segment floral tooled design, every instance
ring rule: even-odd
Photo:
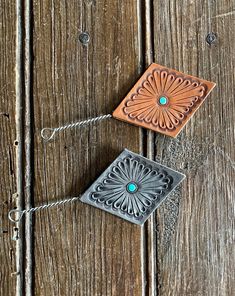
[[[161,195],[165,193],[165,190],[169,189],[171,183],[171,179],[166,172],[155,169],[154,170],[150,167],[145,165],[134,158],[129,156],[119,161],[113,166],[110,173],[96,186],[95,190],[90,194],[90,198],[97,203],[102,204],[106,207],[110,207],[114,210],[121,211],[121,212],[137,219],[142,218],[146,211],[151,208]]]
[[[172,130],[178,126],[185,118],[190,111],[194,108],[198,101],[205,96],[205,86],[198,82],[185,78],[174,73],[169,73],[168,71],[155,69],[147,78],[137,92],[131,98],[126,101],[124,109],[124,113],[128,115],[132,119],[145,122],[151,124],[164,130]]]

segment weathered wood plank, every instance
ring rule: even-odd
[[[233,64],[235,48],[234,23],[235,1],[154,1],[154,36],[155,60],[159,63],[216,82],[217,87],[178,138],[174,140],[159,135],[156,140],[157,158],[163,162],[187,173],[187,180],[184,184],[181,192],[176,192],[168,202],[158,212],[157,218],[158,228],[158,295],[233,295],[235,290],[234,280],[231,272],[234,268],[233,238],[234,234],[234,183],[235,177],[234,154],[234,124],[235,120],[234,89],[234,68]],[[208,32],[216,32],[217,39],[209,46],[205,40]]]
[[[15,19],[16,21],[15,5],[14,1],[0,2],[0,24],[1,28],[0,33],[0,95],[0,132],[1,136],[0,147],[0,156],[1,154],[0,169],[1,172],[0,177],[0,234],[0,295],[15,295],[16,275],[11,276],[11,273],[15,273],[15,259],[14,255],[15,247],[15,243],[11,240],[13,231],[12,226],[7,218],[7,212],[14,204],[12,197],[16,191],[16,185],[15,148],[14,144],[15,138],[15,74],[14,70],[15,66]]]
[[[157,248],[156,239],[156,235],[155,228],[156,230],[156,225],[155,212],[150,217],[145,224],[146,250],[146,267],[145,274],[147,284],[146,295],[150,295],[152,296],[156,295],[156,288],[157,284],[156,271],[157,273],[156,264],[156,252]],[[144,15],[145,17],[143,25],[144,26],[143,39],[145,42],[144,46],[145,68],[147,68],[153,61],[153,54],[152,15],[152,6],[153,4],[151,0],[143,0],[144,6]],[[155,133],[150,130],[145,130],[141,129],[144,135],[144,141],[143,146],[147,148],[145,152],[144,152],[149,159],[154,160],[154,141]]]
[[[29,1],[25,1],[25,86],[17,90],[26,92],[25,107],[25,159],[26,170],[24,194],[26,205],[30,206],[31,167],[30,146],[30,105],[33,101],[35,133],[34,144],[35,204],[81,193],[121,151],[124,147],[147,154],[151,158],[156,148],[156,158],[168,165],[186,172],[188,177],[181,190],[177,190],[157,213],[158,238],[156,243],[154,230],[155,225],[154,216],[147,222],[143,233],[138,227],[87,206],[78,203],[62,208],[36,214],[35,225],[35,244],[27,236],[26,251],[21,253],[21,260],[26,254],[26,270],[23,275],[26,289],[30,295],[32,279],[36,295],[144,295],[145,291],[149,295],[231,295],[235,288],[231,273],[235,260],[232,250],[234,227],[233,223],[234,215],[234,135],[233,131],[234,117],[234,70],[231,62],[234,58],[234,1],[182,1],[145,1],[143,7],[144,31],[145,65],[152,61],[152,38],[149,33],[153,33],[155,62],[216,82],[217,88],[178,138],[174,140],[145,131],[142,135],[147,144],[140,141],[138,128],[113,120],[99,123],[92,127],[62,133],[51,143],[41,143],[40,128],[47,126],[55,126],[76,120],[111,112],[136,79],[141,65],[142,46],[139,39],[141,22],[137,23],[137,4],[132,1],[108,4],[104,1],[85,1],[81,3],[74,1],[56,3],[49,1],[33,1],[34,25],[34,74],[28,62],[30,48]],[[15,191],[15,166],[13,146],[15,135],[14,124],[15,102],[12,98],[14,91],[15,24],[11,21],[15,18],[14,4],[1,4],[2,29],[1,34],[2,54],[0,58],[2,99],[1,104],[1,117],[2,131],[1,151],[3,156],[1,182],[2,193],[0,251],[1,268],[0,273],[0,295],[14,295],[15,278],[9,275],[14,272],[13,245],[10,239],[10,228],[6,219],[6,211],[13,206],[11,196]],[[84,31],[90,32],[90,42],[87,46],[79,42],[79,34]],[[204,39],[209,32],[216,32],[216,40],[209,46]],[[31,259],[30,248],[35,245],[35,270],[31,275]],[[29,221],[26,219],[26,233],[29,234]],[[30,84],[33,80],[34,85],[32,98]],[[152,32],[152,7],[154,20],[154,27]],[[155,242],[158,246],[156,259]],[[143,254],[149,256],[143,261]],[[157,144],[153,147],[155,136]],[[146,282],[146,289],[143,283],[143,278]],[[144,246],[142,235],[146,241]]]
[[[139,62],[139,38],[136,1],[116,1],[108,2],[101,0],[97,1],[33,1],[34,19],[34,107],[35,129],[35,204],[39,203],[80,194],[125,147],[138,153],[139,147],[139,129],[113,119],[87,127],[60,134],[53,142],[44,144],[40,137],[40,129],[47,126],[55,126],[76,120],[112,112],[138,76]],[[141,244],[141,231],[139,227],[78,202],[61,209],[53,209],[37,214],[35,221],[35,295],[142,295]],[[79,41],[79,33],[86,31],[90,34],[90,44],[82,45]]]

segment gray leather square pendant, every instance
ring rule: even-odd
[[[163,201],[167,196],[186,176],[182,174],[158,163],[125,149],[114,161],[100,176],[85,192],[81,197],[81,201],[106,211],[134,223],[141,225],[147,220],[150,215]]]

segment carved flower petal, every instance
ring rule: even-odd
[[[172,74],[168,74],[167,80],[165,85],[164,92],[165,93],[170,93],[168,91],[171,86],[175,80],[175,76]]]
[[[149,78],[147,78],[151,86],[154,91],[154,93],[156,96],[161,94],[159,93],[157,88],[156,85],[154,76],[152,74],[147,77]]]
[[[153,97],[156,96],[156,93],[148,80],[146,80],[143,84],[143,86],[148,92],[152,94]]]
[[[149,101],[153,100],[153,96],[147,96],[140,94],[135,94],[131,96],[131,98],[126,102],[133,101]]]
[[[108,206],[112,205],[117,201],[124,195],[124,192],[123,191],[118,194],[116,194],[108,196],[106,194],[105,198],[106,196],[104,203]]]
[[[143,120],[150,114],[148,113],[152,113],[150,112],[156,109],[156,108],[153,104],[152,107],[150,107],[146,110],[142,112],[142,113],[137,116],[137,119],[142,121]]]
[[[171,109],[175,110],[176,111],[177,111],[183,115],[179,115],[181,116],[181,121],[185,116],[184,114],[188,113],[190,109],[189,107],[181,106],[180,106],[176,104],[175,104],[171,106]]]
[[[127,211],[129,215],[134,215],[135,211],[134,213],[134,208],[133,197],[132,199],[129,195],[129,200],[128,207]]]
[[[140,207],[144,207],[143,206],[142,202],[141,205],[138,200],[135,198],[133,198],[132,201],[134,213],[134,216],[138,218],[142,216],[141,213],[140,209],[142,208]]]
[[[145,101],[147,100],[141,101],[143,100],[131,100],[127,101],[125,109],[128,111],[126,112],[131,112],[137,108],[141,108],[146,107],[150,105],[153,105],[153,100],[151,100],[153,99],[149,100]]]
[[[119,178],[117,179],[106,178],[108,179],[104,179],[103,182],[104,185],[116,185],[121,186],[119,185],[123,183],[121,182],[120,182]]]
[[[151,169],[147,167],[143,167],[145,168],[143,169],[141,175],[138,177],[137,182],[142,183],[147,177],[148,179],[148,176],[151,171]]]
[[[148,187],[146,191],[152,194],[160,194],[162,190],[164,190],[168,188],[168,184],[165,182],[161,181],[160,180],[158,184],[157,182],[157,186],[154,187],[153,185]],[[143,191],[144,192],[145,192],[144,188]]]
[[[128,193],[125,197],[125,200],[124,198],[121,206],[121,210],[125,212],[129,211],[128,210],[130,199]]]
[[[98,184],[96,188],[96,191],[99,192],[108,192],[112,191],[115,192],[113,191],[118,192],[124,190],[125,187],[123,185],[119,185],[119,186],[115,188],[109,187],[105,185],[101,184]]]
[[[115,176],[117,176],[125,181],[128,181],[128,177],[124,171],[119,167],[118,166],[114,166],[112,170],[113,173],[117,175]]]
[[[130,178],[133,182],[134,181],[136,180],[136,176],[138,168],[138,162],[134,159],[135,160],[131,159],[130,161],[131,163],[129,167],[130,169]]]
[[[151,103],[153,101],[151,97],[151,99],[149,98],[144,100],[142,99],[138,99],[138,97],[134,99],[132,99],[127,101],[125,105],[127,106],[125,107],[135,106],[141,104],[146,104],[146,105]]]
[[[120,169],[122,172],[124,176],[125,174],[126,180],[129,180],[131,178],[130,173],[129,166],[127,165],[126,164],[124,161],[119,161],[117,164],[117,165]]]
[[[97,191],[101,191],[116,190],[116,191],[120,190],[120,189],[122,185],[119,183],[115,184],[113,183],[114,184],[110,183],[104,183],[103,181],[103,184],[98,185],[96,189]]]
[[[160,128],[165,129],[166,129],[166,125],[165,120],[163,114],[163,112],[159,112],[159,124]]]
[[[170,89],[169,93],[172,97],[174,94],[181,93],[179,92],[188,88],[188,87],[193,89],[192,84],[192,82],[190,80],[186,79],[185,80],[181,78],[182,79],[178,81],[180,82],[174,86],[176,87],[174,89]]]
[[[140,200],[141,200],[141,201],[145,207],[148,207],[152,205],[152,202],[150,197],[148,197],[148,195],[144,192],[138,192],[138,194],[136,194],[136,198]]]
[[[173,99],[175,100],[182,99],[190,97],[201,97],[205,94],[204,93],[205,88],[203,86],[199,86],[195,88],[189,87],[186,88],[181,90],[182,91],[176,92],[171,94]]]
[[[180,122],[181,119],[182,121],[182,116],[184,117],[183,113],[182,115],[179,115],[179,112],[174,110],[170,108],[169,107],[166,111],[168,115],[169,118],[174,126],[177,126]]]
[[[141,88],[138,89],[137,93],[143,96],[152,98],[153,96],[153,94],[149,92],[146,88],[141,87]]]
[[[116,172],[112,172],[108,174],[108,178],[111,180],[119,181],[122,185],[123,184],[126,182],[126,178],[124,178],[119,174],[114,173]]]
[[[146,198],[146,199],[151,201],[151,205],[152,203],[152,202],[156,200],[160,194],[155,194],[148,192],[144,192],[142,193],[142,191],[140,195],[142,200],[142,198]],[[160,190],[159,191],[160,193]]]
[[[159,189],[159,188],[162,189],[164,188],[162,187],[170,182],[170,179],[164,174],[161,172],[162,173],[157,172],[159,171],[153,170],[148,174],[148,178],[144,179],[141,184],[142,184],[141,192],[146,190]]]
[[[128,114],[136,111],[150,107],[155,106],[152,101],[153,100],[149,101],[142,101],[144,102],[140,101],[140,102],[136,100],[135,100],[131,102],[129,100],[127,103],[125,108],[124,106],[124,112]]]
[[[161,78],[160,74],[161,75],[159,70],[155,70],[154,72],[153,70],[153,74],[155,81],[156,87],[158,91],[158,94],[161,94],[162,93],[161,82]]]
[[[128,110],[124,110],[128,112],[125,112],[132,118],[136,118],[137,116],[141,114],[145,111],[147,110],[151,110],[152,109],[152,105],[148,105],[147,107],[139,108],[138,110],[134,110],[131,112],[129,112],[129,110],[127,108],[132,108],[130,107],[125,108]]]
[[[149,172],[149,167],[146,172],[145,167],[143,164],[139,164],[136,172],[136,177],[135,179],[137,183],[141,182],[142,179],[145,174]]]
[[[130,168],[132,159],[130,157],[126,157],[122,162],[122,163],[125,168],[126,173],[128,176],[128,180],[132,179],[131,171]]]
[[[114,209],[120,209],[123,202],[125,198],[125,193],[124,192],[120,194],[118,198],[114,201],[113,205]]]
[[[154,115],[152,120],[152,124],[155,126],[158,126],[159,124],[159,118],[160,110],[158,109],[156,109],[156,111]]]
[[[122,193],[123,195],[123,191],[121,190],[118,192],[114,192],[110,190],[111,191],[103,192],[104,191],[100,192],[94,192],[91,194],[91,198],[95,200],[96,200],[101,203],[105,202],[105,204],[108,200],[112,199],[110,200],[113,200],[113,197],[115,201]]]
[[[145,213],[147,208],[147,206],[145,206],[143,202],[141,197],[139,195],[135,195],[135,201],[138,206],[139,210],[141,213]]]
[[[157,110],[157,108],[155,107],[151,110],[152,111],[148,113],[150,114],[147,114],[144,120],[147,124],[148,123],[152,122],[154,116]]]
[[[162,177],[157,170],[153,170],[148,173],[147,178],[142,178],[141,183],[142,184],[148,184],[153,182],[153,181],[155,182],[161,179]]]
[[[192,108],[195,104],[194,100],[191,98],[187,99],[184,100],[180,101],[179,101],[174,104],[174,106],[185,107],[185,110],[184,114],[185,113],[189,112],[190,108]]]
[[[174,129],[174,126],[171,121],[168,115],[167,110],[163,110],[163,117],[165,122],[166,128],[170,130]]]
[[[184,80],[183,79],[182,77],[176,77],[176,78],[168,89],[167,92],[170,96],[174,90],[182,84]]]
[[[177,105],[180,106],[191,107],[195,105],[196,103],[195,97],[187,97],[189,98],[179,99],[170,105],[173,106]]]
[[[161,71],[161,87],[163,94],[165,91],[165,86],[167,81],[168,73],[165,71]]]

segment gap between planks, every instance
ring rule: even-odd
[[[16,69],[15,67],[16,75],[16,135],[18,143],[16,154],[16,158],[17,198],[16,207],[21,210],[24,207],[28,208],[32,206],[31,199],[32,201],[32,148],[32,110],[31,106],[32,100],[31,90],[32,86],[32,71],[31,67],[32,55],[32,49],[31,40],[32,36],[31,9],[31,0],[17,0],[16,5]],[[16,283],[16,296],[20,296],[24,295],[29,296],[33,294],[33,243],[32,220],[31,215],[27,215],[25,219],[15,225],[19,232],[19,237],[16,241],[16,274],[17,278]]]
[[[23,167],[22,163],[23,147],[23,119],[22,121],[23,113],[23,50],[23,30],[22,26],[23,20],[22,14],[23,14],[22,0],[17,0],[16,3],[16,61],[15,73],[16,81],[15,85],[16,97],[16,113],[15,117],[16,125],[16,139],[18,143],[16,151],[16,184],[17,192],[16,205],[18,209],[22,209],[23,203],[23,184],[22,175]],[[16,242],[16,252],[15,250],[16,262],[16,296],[23,296],[23,246],[22,235],[23,223],[19,221],[15,226],[19,231],[19,238]]]

